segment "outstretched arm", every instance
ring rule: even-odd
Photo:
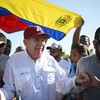
[[[80,26],[76,28],[75,32],[74,33],[72,42],[72,46],[79,43],[79,41],[81,29],[84,24],[84,20],[82,18],[82,22]]]

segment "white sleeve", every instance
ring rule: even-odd
[[[6,100],[5,96],[3,92],[3,91],[0,90],[0,100]]]
[[[5,94],[6,100],[10,100],[14,97],[15,93],[14,95],[15,88],[14,83],[14,77],[13,73],[12,62],[8,60],[8,62],[7,62],[4,74],[3,79],[4,83],[5,83],[3,87],[2,88],[3,93]]]
[[[52,64],[54,64],[56,68],[56,88],[57,92],[64,94],[69,93],[74,86],[75,88],[75,80],[76,76],[72,78],[68,78],[68,77],[64,70],[60,67],[56,61]]]
[[[68,94],[75,86],[75,77],[71,78],[68,78],[66,75],[66,78],[63,78],[57,81],[57,92],[59,92],[63,94]]]

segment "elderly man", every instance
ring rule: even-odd
[[[39,26],[34,26],[30,27],[27,27],[24,32],[24,42],[26,49],[26,51],[24,51],[16,53],[13,54],[8,61],[7,64],[3,79],[4,79],[5,84],[4,84],[3,88],[0,89],[0,94],[1,100],[11,100],[16,94],[16,96],[20,96],[22,100],[56,100],[56,91],[60,92],[60,93],[64,94],[70,91],[75,85],[75,83],[78,84],[82,84],[83,86],[87,85],[88,80],[88,76],[84,73],[81,73],[78,77],[70,78],[66,77],[66,75],[65,71],[61,68],[53,57],[48,54],[49,53],[44,50],[47,40],[51,37],[43,31]],[[59,86],[56,90],[56,82]]]

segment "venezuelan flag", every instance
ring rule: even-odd
[[[82,20],[81,16],[75,13],[65,9],[52,4],[47,2],[43,0],[0,0],[0,6],[4,8],[0,8],[0,28],[5,31],[9,33],[11,33],[17,31],[24,30],[27,26],[32,25],[37,25],[41,26],[43,30],[47,33],[51,35],[51,37],[57,40],[61,40],[66,34],[68,34],[71,29],[77,27],[81,24]],[[12,24],[14,28],[11,30],[9,30],[11,26]],[[2,26],[2,24],[3,22],[6,23],[6,24]],[[4,20],[3,19],[2,21],[3,17],[5,17]],[[13,20],[13,21],[11,20],[12,18]],[[6,27],[2,27],[5,26],[7,27],[5,28]],[[8,21],[10,22],[5,22]],[[8,30],[7,28],[8,26]],[[4,9],[5,8],[7,9]]]

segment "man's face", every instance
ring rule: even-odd
[[[32,38],[26,39],[25,38],[24,43],[26,47],[26,49],[28,53],[31,57],[33,59],[38,59],[41,55],[42,54],[45,47],[45,45],[47,40],[48,39],[42,36],[37,36]]]
[[[80,39],[80,43],[86,45],[88,48],[89,46],[89,42],[87,37],[81,37]]]
[[[1,43],[0,46],[0,55],[3,54],[4,51],[6,47],[6,39],[4,37],[0,37],[0,41],[5,41],[5,43]]]
[[[97,42],[96,54],[100,61],[100,43]]]
[[[94,43],[95,47],[96,54],[99,60],[100,60],[100,44],[97,40],[95,44]]]
[[[7,41],[6,47],[4,51],[4,54],[9,56],[10,52],[11,52],[11,47],[12,43],[9,41]]]
[[[60,55],[61,51],[60,50],[55,48],[56,49],[50,48],[50,55],[52,55],[55,59],[59,58],[61,54]]]

